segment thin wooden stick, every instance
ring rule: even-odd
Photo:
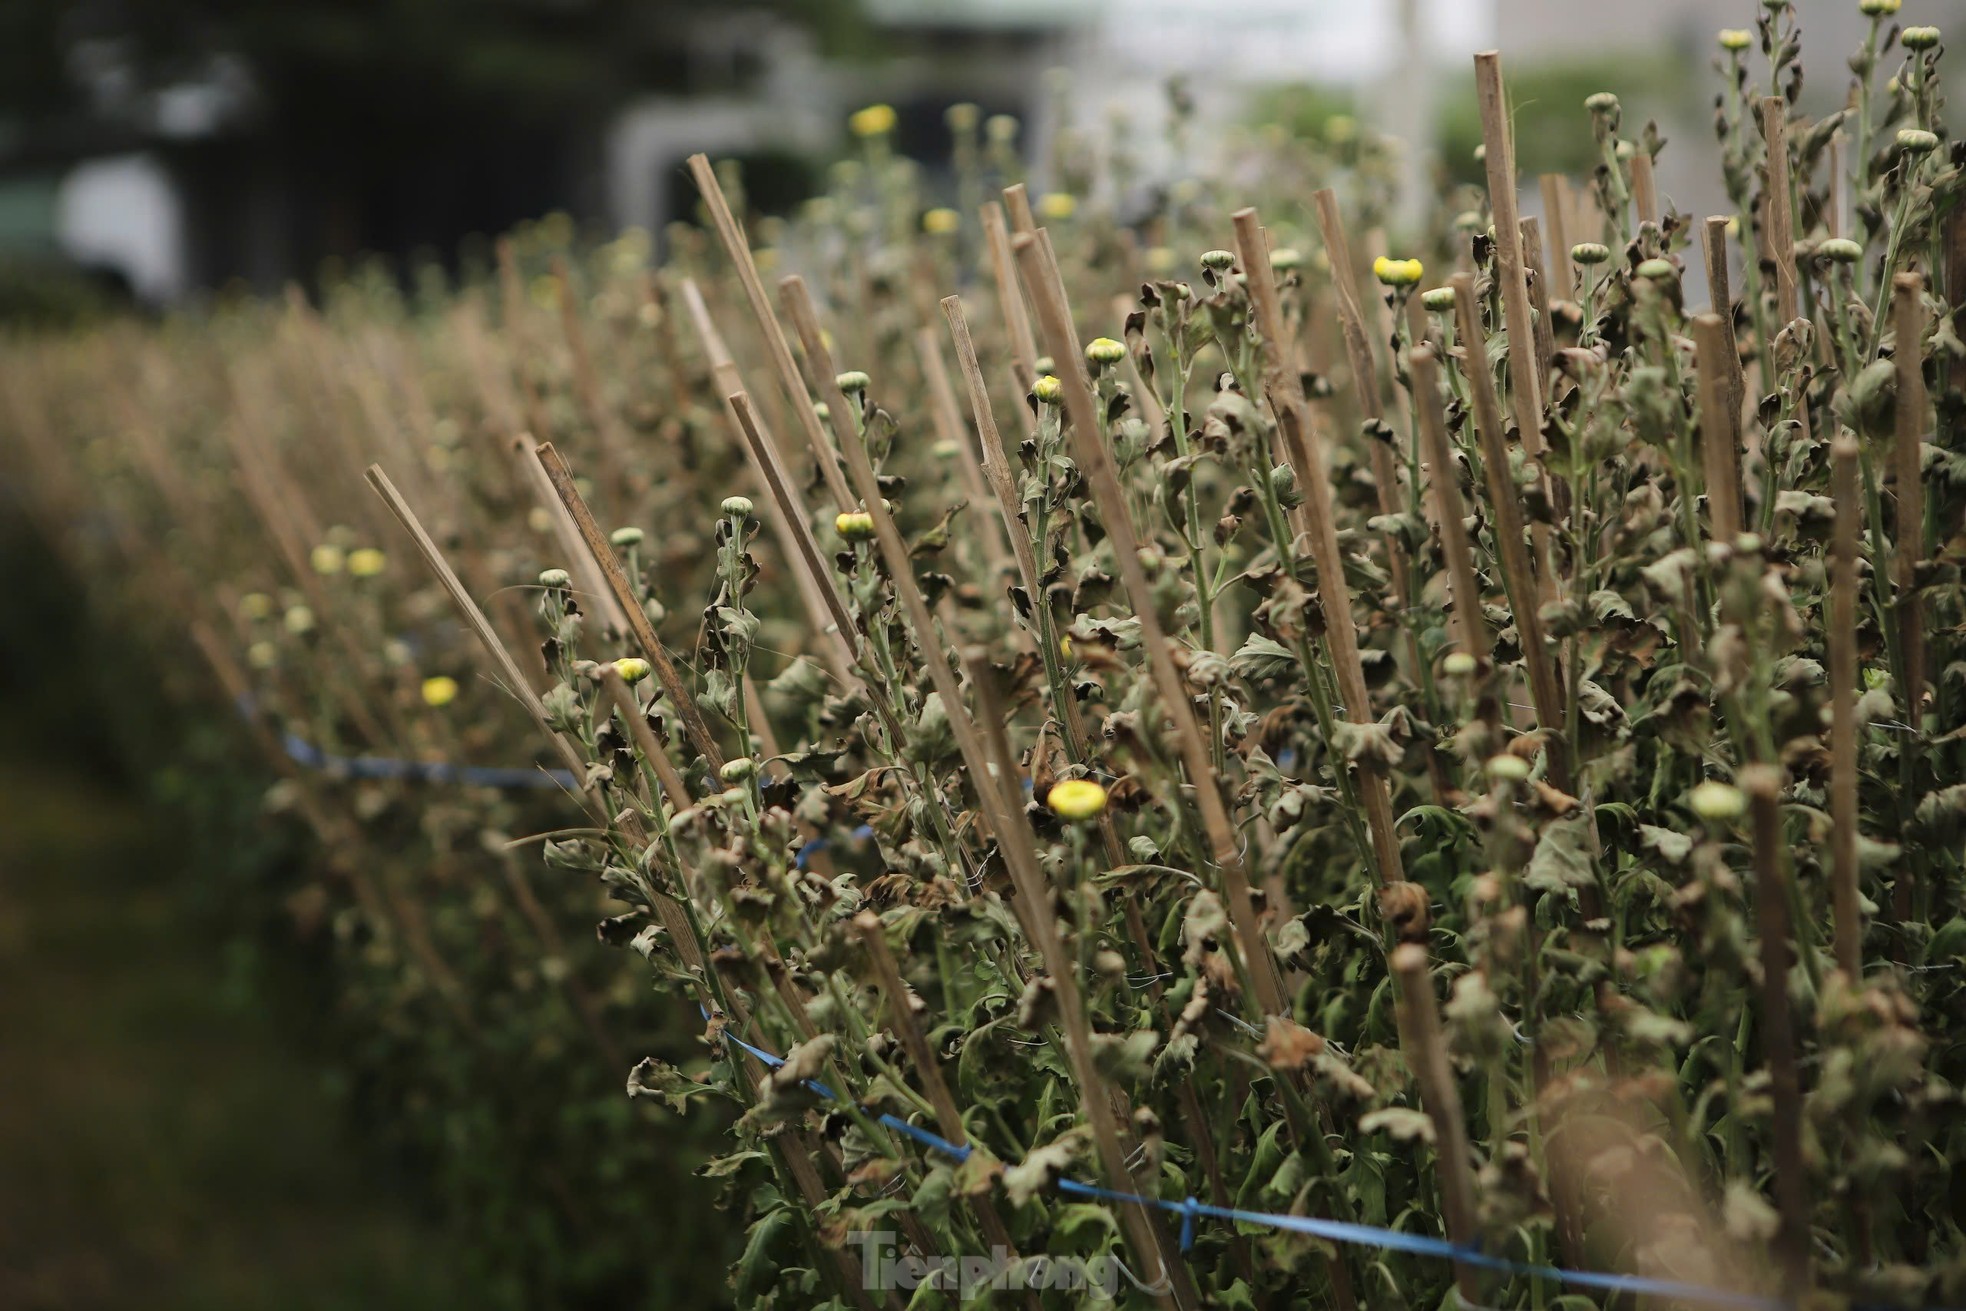
[[[1559,278],[1557,299],[1571,299],[1575,290],[1577,276],[1569,254],[1568,219],[1563,191],[1565,179],[1559,174],[1543,174],[1538,177],[1544,212],[1543,221],[1548,244],[1547,268]]]
[[[1692,323],[1697,355],[1701,450],[1713,541],[1731,544],[1742,531],[1741,491],[1736,479],[1733,459],[1734,427],[1731,411],[1732,379],[1728,356],[1731,349],[1726,323],[1716,314],[1696,315]]]
[[[1005,188],[1002,193],[1003,199],[1010,221],[1012,232],[1018,234],[1029,234],[1038,231],[1029,201],[1027,185],[1020,182]]]
[[[981,437],[982,466],[997,501],[1006,534],[1011,543],[1020,578],[1034,605],[1044,603],[1039,588],[1039,574],[1029,534],[1024,526],[1008,448],[994,418],[987,387],[958,295],[944,298],[940,303],[949,326],[968,393],[973,417]],[[1021,292],[1017,303],[1021,310]]]
[[[1531,457],[1541,457],[1543,446],[1541,430],[1543,399],[1539,366],[1532,353],[1534,335],[1517,206],[1515,159],[1508,124],[1499,52],[1489,51],[1474,55],[1479,109],[1483,132],[1487,185],[1496,238],[1496,275],[1501,285],[1508,332],[1508,358],[1513,406],[1521,443]]]
[[[1778,95],[1763,97],[1758,106],[1766,145],[1765,218],[1770,254],[1776,266],[1779,329],[1798,317],[1798,293],[1791,198],[1790,164],[1787,140],[1787,100]]]
[[[1708,216],[1701,228],[1705,268],[1710,292],[1711,312],[1721,319],[1725,342],[1724,363],[1729,384],[1727,411],[1730,435],[1727,447],[1731,481],[1737,487],[1742,486],[1742,407],[1745,399],[1746,385],[1734,324],[1727,247],[1727,230],[1730,219],[1726,216]]]
[[[543,443],[534,451],[552,482],[559,499],[573,517],[586,546],[626,616],[630,630],[672,703],[686,736],[714,773],[726,762],[689,688],[683,681],[675,663],[655,631],[613,549],[575,485],[571,471],[551,443]]]
[[[778,443],[748,404],[749,394],[741,373],[713,321],[694,278],[682,279],[681,295],[710,363],[719,396],[745,395],[750,419],[762,441],[753,446],[735,412],[727,405],[723,408],[732,432],[759,482],[779,503],[779,514],[766,517],[791,570],[814,631],[821,635],[821,652],[832,673],[846,683],[857,682],[853,652],[841,629],[835,626],[823,593],[829,585],[801,566],[800,532],[809,532],[810,512],[784,467]],[[771,488],[774,474],[785,491],[782,498]]]
[[[1000,202],[992,201],[981,206],[980,214],[998,297],[999,312],[1003,318],[1010,342],[1012,359],[1020,391],[1027,391],[1036,381],[1035,363],[1038,357],[1032,328],[1018,279],[1003,207]]]
[[[1372,723],[1370,691],[1364,675],[1349,586],[1333,517],[1336,505],[1322,457],[1311,447],[1309,411],[1289,370],[1281,333],[1282,315],[1275,288],[1274,272],[1253,209],[1235,214],[1238,247],[1264,337],[1271,398],[1282,433],[1285,451],[1306,497],[1306,515],[1320,587],[1327,642],[1346,715],[1355,723]],[[1386,778],[1377,770],[1361,768],[1358,777],[1378,879],[1386,884],[1404,879],[1404,875]]]
[[[1832,716],[1831,743],[1832,896],[1836,961],[1853,985],[1862,980],[1862,923],[1860,906],[1858,848],[1859,727],[1855,718],[1858,682],[1859,565],[1862,504],[1859,486],[1860,444],[1853,434],[1842,430],[1831,444],[1832,495],[1835,506],[1831,548],[1830,613],[1828,630],[1829,686]]]
[[[1423,347],[1410,353],[1425,458],[1430,468],[1430,480],[1438,522],[1437,530],[1448,565],[1453,623],[1463,650],[1485,666],[1491,657],[1491,648],[1465,522],[1464,509],[1455,473],[1456,467],[1446,432],[1439,390],[1439,373],[1433,350]]]
[[[1499,559],[1519,635],[1524,664],[1539,727],[1548,735],[1546,747],[1550,755],[1552,781],[1565,792],[1572,792],[1569,743],[1564,739],[1563,701],[1542,625],[1519,495],[1512,481],[1502,414],[1486,364],[1485,348],[1471,274],[1457,273],[1451,281],[1456,297],[1457,326],[1466,356],[1464,375],[1469,381],[1495,530]]]
[[[1012,242],[1051,354],[1061,365],[1060,378],[1077,461],[1087,478],[1110,540],[1122,585],[1141,627],[1142,644],[1164,712],[1170,717],[1222,881],[1239,950],[1253,980],[1257,1001],[1265,1014],[1284,1014],[1287,1003],[1281,979],[1257,916],[1235,832],[1187,688],[1172,660],[1172,644],[1156,616],[1152,590],[1139,559],[1139,544],[1110,455],[1101,437],[1097,404],[1078,360],[1077,334],[1062,287],[1048,268],[1040,245],[1031,234],[1021,234]]]
[[[1537,218],[1525,217],[1520,220],[1521,243],[1528,271],[1532,308],[1535,316],[1534,331],[1539,372],[1547,381],[1555,357],[1554,320],[1551,313],[1548,277],[1543,259],[1540,227]],[[1551,379],[1545,388],[1553,395],[1556,383]]]
[[[986,562],[993,578],[1007,571],[1012,562],[1006,548],[1006,530],[1013,536],[1016,530],[986,512],[993,497],[961,413],[934,330],[925,326],[916,333],[916,350],[929,391],[931,415],[939,438],[954,446],[971,504],[982,519],[981,534]]]
[[[1790,943],[1789,896],[1786,849],[1779,804],[1781,775],[1777,766],[1757,765],[1742,769],[1738,778],[1749,799],[1753,826],[1757,923],[1762,971],[1760,1035],[1773,1105],[1774,1193],[1780,1226],[1774,1245],[1783,1270],[1784,1295],[1794,1297],[1807,1287],[1809,1208],[1802,1144],[1802,1105],[1789,996],[1789,976],[1793,955]]]
[[[823,378],[832,425],[864,508],[875,526],[876,541],[895,591],[917,635],[933,688],[940,695],[955,742],[975,782],[987,759],[914,573],[911,555],[880,492],[878,480],[859,434],[855,431],[852,406],[834,379],[832,361],[803,279],[793,276],[780,281],[785,307],[806,352]]]
[[[1054,991],[1067,1052],[1105,1175],[1116,1185],[1131,1181],[1109,1091],[1091,1056],[1092,1031],[1078,983],[1077,965],[1053,909],[1050,888],[1036,862],[1036,837],[1022,808],[1005,799],[1020,795],[1016,762],[1004,730],[1004,710],[985,651],[970,647],[963,656],[975,692],[989,767],[974,781],[1000,835],[999,846]],[[1123,1205],[1118,1208],[1137,1258],[1158,1255],[1167,1274],[1173,1277],[1174,1302],[1185,1308],[1198,1302],[1184,1261],[1165,1259],[1166,1243],[1143,1206]],[[1036,295],[1041,323],[1045,316],[1044,298]]]
[[[1893,546],[1897,617],[1907,685],[1900,693],[1905,715],[1915,728],[1921,721],[1926,675],[1926,658],[1922,603],[1916,589],[1916,575],[1924,552],[1925,516],[1922,476],[1922,453],[1928,403],[1923,373],[1922,340],[1926,318],[1921,274],[1897,273],[1893,279],[1894,358],[1898,388],[1893,455],[1896,523]]]
[[[854,498],[831,450],[787,339],[774,314],[746,240],[737,225],[707,156],[698,154],[690,157],[689,166],[720,240],[735,269],[775,365],[782,390],[801,427],[838,513],[854,510]]]
[[[556,491],[548,474],[533,453],[535,441],[531,434],[522,432],[513,436],[508,444],[522,480],[530,491],[535,502],[549,517],[555,538],[565,556],[568,570],[578,581],[577,596],[597,608],[605,635],[618,639],[628,636],[629,624],[625,610],[611,589],[604,574],[586,547],[577,524]]]
[[[1433,1125],[1442,1202],[1449,1236],[1456,1244],[1473,1245],[1479,1237],[1470,1149],[1463,1107],[1448,1058],[1425,947],[1408,942],[1394,949],[1389,963],[1400,984],[1398,999],[1404,1050],[1420,1086],[1423,1105]],[[1480,1282],[1475,1267],[1455,1262],[1457,1287],[1464,1303],[1480,1305]]]
[[[1660,218],[1654,174],[1654,163],[1651,155],[1641,146],[1633,154],[1630,161],[1632,196],[1638,222],[1657,225]]]
[[[1327,187],[1313,195],[1315,211],[1330,263],[1340,326],[1362,415],[1369,421],[1383,421],[1384,411],[1375,359],[1357,292],[1357,277],[1335,192]],[[1368,441],[1380,512],[1389,515],[1401,512],[1398,471],[1393,451],[1385,441]],[[1241,263],[1254,291],[1260,285],[1270,288],[1274,300],[1274,279],[1259,280],[1252,264],[1255,245],[1265,246],[1262,261],[1267,266],[1267,245],[1243,230],[1256,222],[1253,209],[1245,209],[1234,215]],[[1403,596],[1404,555],[1389,545],[1396,590]],[[1280,311],[1267,331],[1285,332]],[[1279,350],[1287,350],[1287,335],[1276,338]]]
[[[606,809],[596,786],[587,777],[586,762],[568,739],[551,725],[546,709],[514,659],[412,509],[380,466],[371,464],[366,472],[366,479],[408,533],[418,551],[488,655],[510,694],[514,695],[554,747],[584,795],[590,811],[605,823]]]

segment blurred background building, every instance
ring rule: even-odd
[[[1603,88],[1621,94],[1632,126],[1656,117],[1673,146],[1662,159],[1661,192],[1689,212],[1708,213],[1721,202],[1709,123],[1715,30],[1753,23],[1752,0],[1661,0],[1600,6],[1557,0],[863,0],[780,0],[722,7],[677,0],[290,0],[13,0],[0,24],[8,75],[0,78],[0,257],[17,269],[65,263],[153,304],[238,281],[263,292],[362,253],[452,255],[465,240],[558,209],[601,231],[689,218],[694,199],[679,167],[697,149],[743,161],[753,202],[780,211],[810,192],[843,145],[845,115],[873,100],[898,108],[900,149],[934,170],[948,156],[942,111],[962,100],[1021,119],[1034,160],[1067,115],[1090,131],[1123,117],[1154,171],[1177,178],[1191,163],[1154,150],[1174,78],[1194,101],[1199,149],[1225,126],[1276,117],[1303,131],[1341,110],[1407,142],[1407,185],[1417,192],[1440,164],[1471,177],[1475,126],[1468,55],[1495,46],[1507,53],[1524,174],[1590,167],[1583,96]],[[1853,0],[1800,0],[1810,97],[1819,113],[1839,104],[1864,23]]]

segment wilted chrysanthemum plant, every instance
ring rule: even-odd
[[[926,208],[914,167],[888,150],[893,111],[855,115],[861,150],[796,220],[746,219],[740,178],[692,160],[707,230],[679,229],[660,268],[631,237],[579,257],[551,224],[528,230],[460,288],[346,284],[329,298],[36,346],[8,365],[13,414],[55,515],[98,506],[150,594],[181,603],[229,692],[334,762],[289,784],[326,840],[359,864],[378,815],[420,813],[439,877],[355,890],[377,940],[401,945],[414,985],[470,1000],[423,919],[463,887],[504,887],[543,927],[601,897],[599,933],[654,990],[568,993],[632,1096],[688,1116],[724,1103],[731,1136],[711,1166],[745,1240],[733,1287],[744,1305],[894,1307],[958,1299],[921,1273],[943,1258],[1001,1257],[1004,1303],[1077,1304],[1045,1284],[1073,1256],[1133,1306],[1665,1305],[1731,1295],[1908,1306],[1966,1296],[1962,834],[1966,826],[1960,509],[1966,504],[1966,245],[1961,156],[1939,119],[1939,34],[1873,0],[1846,110],[1803,119],[1789,7],[1721,36],[1717,118],[1733,212],[1697,221],[1661,203],[1654,127],[1630,136],[1614,94],[1593,95],[1578,119],[1601,149],[1590,178],[1541,178],[1541,219],[1521,217],[1499,60],[1477,56],[1487,194],[1446,193],[1431,237],[1386,250],[1387,153],[1369,135],[1224,150],[1213,173],[1136,204],[1126,142],[1101,155],[1068,129],[1035,211],[1018,179],[1014,122],[951,113],[961,209]],[[561,787],[522,803],[508,781],[414,769],[360,784],[360,757],[513,764],[533,749]],[[658,1010],[700,1021],[696,1048],[632,1064],[608,1034]],[[1673,1281],[1639,1299],[1547,1268]]]

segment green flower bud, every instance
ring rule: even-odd
[[[865,392],[870,385],[871,380],[864,371],[850,370],[837,374],[834,382],[842,392],[850,395]]]
[[[736,807],[744,805],[749,800],[749,793],[743,788],[734,787],[719,793],[719,799],[727,806]]]
[[[1422,294],[1421,301],[1424,308],[1431,313],[1452,313],[1457,301],[1453,287],[1442,287],[1428,290]]]
[[[252,592],[244,595],[239,599],[239,609],[241,616],[250,621],[264,620],[272,616],[274,603],[271,597],[262,592]]]
[[[639,545],[643,542],[645,534],[640,528],[629,526],[614,529],[610,537],[611,542],[615,547],[627,548]]]
[[[1939,138],[1932,132],[1920,129],[1903,129],[1898,132],[1896,140],[1900,149],[1909,155],[1920,156],[1934,152],[1939,147]]]
[[[1859,5],[1860,12],[1866,16],[1875,17],[1889,16],[1897,13],[1901,7],[1902,0],[1860,0]]]
[[[1863,250],[1860,244],[1852,239],[1839,237],[1826,239],[1817,246],[1816,253],[1819,258],[1835,263],[1850,265],[1858,263],[1862,259]]]
[[[1531,767],[1529,762],[1516,755],[1505,753],[1490,758],[1486,763],[1485,768],[1489,777],[1498,782],[1525,782],[1531,774]]]
[[[1710,823],[1720,824],[1739,819],[1746,811],[1746,797],[1739,789],[1729,784],[1710,780],[1696,785],[1687,795],[1687,805],[1698,817]]]
[[[330,544],[315,546],[310,554],[310,564],[315,573],[326,576],[337,574],[343,570],[345,563],[345,554],[340,547]]]
[[[1611,256],[1610,250],[1603,244],[1592,242],[1574,244],[1569,254],[1573,262],[1586,266],[1594,266],[1607,262]]]
[[[1620,108],[1619,98],[1613,93],[1606,91],[1591,94],[1584,102],[1584,107],[1594,114],[1607,114],[1615,112]]]
[[[283,616],[283,623],[288,632],[296,636],[302,636],[312,631],[315,627],[315,618],[311,609],[303,605],[297,605],[288,609]]]
[[[1470,676],[1476,672],[1478,663],[1474,656],[1465,652],[1453,652],[1444,657],[1442,663],[1442,671],[1450,676],[1463,677]]]
[[[753,512],[754,504],[750,498],[740,495],[733,495],[724,499],[721,504],[721,509],[724,514],[735,516],[748,516]]]
[[[1304,261],[1302,252],[1294,248],[1285,247],[1272,251],[1270,257],[1272,268],[1279,271],[1288,271],[1300,268]]]
[[[1087,361],[1098,369],[1116,364],[1125,358],[1126,348],[1120,341],[1107,337],[1098,337],[1088,344],[1085,350]]]
[[[538,581],[541,586],[553,589],[567,588],[570,584],[570,575],[565,569],[557,568],[550,568],[541,572],[538,576]]]
[[[1745,51],[1754,40],[1750,31],[1743,29],[1721,29],[1717,38],[1719,46],[1724,50],[1731,52]]]
[[[741,783],[753,777],[757,771],[756,762],[748,757],[737,757],[726,762],[721,768],[719,774],[721,780],[727,783]]]
[[[1937,27],[1929,26],[1906,27],[1901,34],[1900,41],[1907,50],[1920,51],[1936,47],[1940,43],[1941,33]]]
[[[1201,255],[1199,261],[1203,268],[1218,271],[1230,268],[1235,262],[1235,256],[1232,252],[1222,249],[1210,249]]]
[[[1674,280],[1677,276],[1677,272],[1671,262],[1662,258],[1651,258],[1640,263],[1636,270],[1637,276],[1653,281],[1664,282]]]

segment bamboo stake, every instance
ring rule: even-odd
[[[721,187],[706,156],[699,153],[689,158],[689,165],[721,243],[733,265],[775,365],[782,390],[799,423],[838,512],[848,512],[854,508],[854,498],[831,450],[785,335],[774,314],[746,240],[734,220]]]
[[[1035,363],[1038,356],[1029,317],[1018,280],[1003,208],[1000,202],[992,201],[982,206],[980,212],[998,297],[999,313],[1003,316],[1011,347],[1011,354],[1020,391],[1028,391],[1036,379]]]
[[[1330,262],[1339,320],[1361,412],[1367,421],[1384,422],[1384,410],[1376,365],[1357,292],[1357,278],[1335,192],[1326,187],[1313,195],[1316,215]],[[1388,443],[1375,439],[1368,442],[1380,513],[1395,514],[1401,511],[1397,462]],[[1239,256],[1254,291],[1260,281],[1274,300],[1274,278],[1259,279],[1251,261],[1257,246],[1263,246],[1262,264],[1268,268],[1267,247],[1260,237],[1245,234],[1244,227],[1255,224],[1254,210],[1244,209],[1235,216]],[[1396,593],[1404,596],[1405,555],[1387,544]],[[1285,332],[1280,309],[1273,323],[1266,325],[1266,331]],[[1282,351],[1289,337],[1280,334],[1275,340]]]
[[[797,567],[802,555],[797,534],[810,531],[810,511],[784,468],[778,442],[752,411],[751,418],[763,440],[756,447],[750,442],[736,413],[727,404],[723,411],[734,435],[760,485],[770,490],[774,471],[786,492],[778,514],[767,519],[793,574],[813,630],[821,636],[821,653],[834,676],[849,684],[857,681],[852,650],[843,631],[835,626],[823,593],[827,585],[806,569]],[[741,373],[717,329],[694,279],[684,278],[681,285],[682,297],[708,358],[718,395],[749,394]]]
[[[1758,106],[1766,147],[1765,216],[1770,254],[1776,266],[1779,325],[1784,327],[1798,317],[1798,294],[1791,200],[1790,162],[1787,141],[1787,101],[1779,95],[1761,98]]]
[[[902,978],[879,917],[870,911],[861,911],[852,923],[867,953],[877,987],[886,999],[889,1021],[907,1054],[935,1114],[940,1136],[958,1146],[968,1146],[969,1140],[961,1113],[941,1071],[939,1062],[912,1010],[914,995]],[[986,1238],[1015,1259],[1015,1246],[1001,1214],[987,1194],[968,1199]],[[1036,1293],[1027,1291],[1025,1302],[1032,1307],[1039,1305]]]
[[[1274,274],[1253,208],[1234,215],[1239,252],[1265,339],[1272,405],[1277,415],[1287,456],[1306,495],[1306,511],[1332,662],[1348,718],[1357,723],[1372,723],[1370,693],[1364,675],[1350,593],[1333,515],[1336,505],[1322,457],[1310,445],[1310,415],[1287,365],[1281,333],[1282,315],[1276,292]],[[1402,880],[1404,875],[1387,782],[1379,771],[1361,768],[1358,779],[1378,876],[1383,884]]]
[[[1539,611],[1536,583],[1527,546],[1520,497],[1512,481],[1501,411],[1485,361],[1485,348],[1470,273],[1457,273],[1451,281],[1456,294],[1457,325],[1466,358],[1465,376],[1469,382],[1490,501],[1500,564],[1520,638],[1524,664],[1539,727],[1547,733],[1553,783],[1562,790],[1571,793],[1570,745],[1564,738],[1563,703]]]
[[[1532,307],[1535,319],[1534,328],[1538,369],[1547,380],[1546,388],[1553,400],[1556,384],[1549,376],[1556,351],[1547,275],[1543,259],[1539,221],[1532,216],[1520,219],[1521,243],[1528,271]]]
[[[1789,976],[1791,965],[1788,874],[1779,802],[1782,775],[1775,766],[1759,765],[1743,768],[1738,779],[1750,802],[1753,829],[1757,919],[1762,971],[1761,1040],[1773,1105],[1774,1194],[1781,1225],[1774,1244],[1783,1272],[1783,1292],[1792,1299],[1807,1287],[1809,1224],[1809,1203],[1801,1138],[1802,1104],[1789,997]]]
[[[1731,349],[1725,322],[1716,314],[1696,315],[1692,323],[1698,362],[1699,431],[1713,541],[1730,544],[1742,531],[1741,493],[1732,459],[1734,426],[1731,411],[1732,389],[1728,355]]]
[[[975,447],[962,420],[956,396],[933,329],[924,326],[916,335],[916,351],[928,386],[931,412],[939,438],[954,445],[970,501],[983,521],[980,534],[988,568],[994,579],[1011,567],[1011,558],[1006,549],[1007,536],[1000,534],[1000,528],[1013,535],[1015,531],[986,514],[993,495],[988,486]]]
[[[605,634],[617,639],[628,636],[629,624],[625,610],[612,591],[604,574],[586,547],[577,524],[556,491],[550,477],[533,453],[535,442],[531,434],[522,432],[513,436],[508,445],[520,476],[537,504],[549,516],[556,541],[565,556],[570,573],[579,581],[576,595],[598,608]]]
[[[697,704],[667,650],[656,633],[612,547],[600,529],[574,483],[572,473],[551,443],[543,443],[534,451],[551,480],[558,497],[574,519],[584,543],[627,617],[629,628],[673,704],[686,736],[714,773],[722,768],[725,759]]]
[[[1560,278],[1558,299],[1570,299],[1574,291],[1576,282],[1575,269],[1570,259],[1570,244],[1564,192],[1564,178],[1559,174],[1541,174],[1539,181],[1548,246],[1548,268]]]
[[[1630,161],[1632,196],[1637,218],[1640,224],[1650,223],[1657,227],[1660,214],[1657,200],[1653,158],[1642,146],[1634,152]]]
[[[1855,718],[1858,681],[1859,564],[1862,506],[1859,487],[1860,446],[1854,435],[1843,430],[1832,443],[1832,494],[1835,505],[1832,542],[1828,639],[1831,742],[1832,895],[1836,960],[1853,986],[1862,980],[1862,926],[1859,890],[1858,838],[1859,728]]]
[[[1389,962],[1401,985],[1398,996],[1404,1050],[1420,1086],[1423,1105],[1433,1125],[1443,1209],[1450,1238],[1457,1244],[1472,1246],[1479,1237],[1469,1143],[1463,1107],[1448,1058],[1425,947],[1408,942],[1394,949]],[[1470,1306],[1480,1304],[1480,1283],[1475,1267],[1456,1261],[1456,1284],[1462,1300]]]
[[[1901,692],[1906,715],[1915,729],[1921,722],[1926,676],[1926,659],[1922,603],[1916,589],[1916,575],[1924,551],[1925,515],[1921,462],[1928,401],[1922,366],[1922,341],[1926,317],[1921,274],[1900,272],[1893,277],[1894,357],[1898,387],[1893,458],[1896,510],[1893,558],[1897,595],[1896,606],[1907,685]]]
[[[970,648],[963,654],[971,685],[975,689],[988,766],[974,781],[1000,837],[999,845],[1054,990],[1067,1053],[1105,1175],[1116,1186],[1131,1181],[1110,1094],[1091,1056],[1092,1031],[1078,983],[1077,968],[1053,909],[1049,887],[1035,859],[1036,839],[1022,808],[1004,799],[1018,794],[1016,762],[1004,730],[1004,712],[987,656],[980,648]],[[1166,1243],[1143,1205],[1122,1205],[1119,1213],[1138,1260],[1156,1254],[1172,1283],[1173,1301],[1185,1309],[1198,1301],[1184,1261],[1166,1259]],[[1037,294],[1041,323],[1045,317],[1045,298]]]
[[[1731,481],[1737,487],[1742,486],[1742,408],[1745,400],[1746,386],[1734,324],[1727,249],[1728,216],[1708,216],[1701,228],[1705,267],[1710,293],[1711,312],[1720,318],[1724,335],[1725,348],[1722,361],[1728,380],[1727,414],[1730,434],[1727,449]]]
[[[1011,467],[1010,451],[995,421],[986,384],[962,308],[960,297],[951,295],[940,302],[951,331],[970,400],[972,414],[981,438],[982,466],[997,501],[1005,531],[1011,543],[1021,580],[1034,605],[1043,604],[1035,555],[1023,523],[1022,511]]]
[[[1430,467],[1430,479],[1438,522],[1437,530],[1448,565],[1453,621],[1462,649],[1485,667],[1492,656],[1461,499],[1441,406],[1438,369],[1433,350],[1422,347],[1411,352],[1410,360],[1419,413],[1424,455]]]
[[[596,785],[588,780],[586,763],[570,741],[550,724],[546,709],[481,609],[476,604],[414,512],[379,465],[369,465],[365,478],[410,536],[416,548],[486,652],[510,693],[515,696],[561,757],[594,816],[605,824],[606,809]]]
[[[1077,336],[1062,286],[1046,268],[1041,247],[1030,234],[1020,234],[1013,244],[1051,354],[1061,365],[1060,379],[1076,457],[1087,479],[1111,542],[1123,589],[1142,628],[1142,643],[1159,697],[1174,726],[1176,742],[1195,792],[1241,952],[1253,982],[1257,1000],[1265,1014],[1284,1014],[1287,1003],[1280,978],[1256,913],[1233,824],[1223,800],[1208,747],[1200,732],[1190,695],[1171,657],[1171,644],[1155,612],[1152,592],[1139,559],[1138,542],[1110,454],[1102,440],[1096,401],[1078,361]]]
[[[1539,365],[1530,352],[1534,337],[1517,205],[1515,159],[1508,126],[1499,52],[1489,51],[1474,55],[1479,108],[1483,133],[1488,194],[1496,237],[1496,275],[1501,285],[1508,332],[1508,358],[1513,406],[1521,442],[1530,456],[1539,458],[1544,450],[1541,429],[1543,398]]]

